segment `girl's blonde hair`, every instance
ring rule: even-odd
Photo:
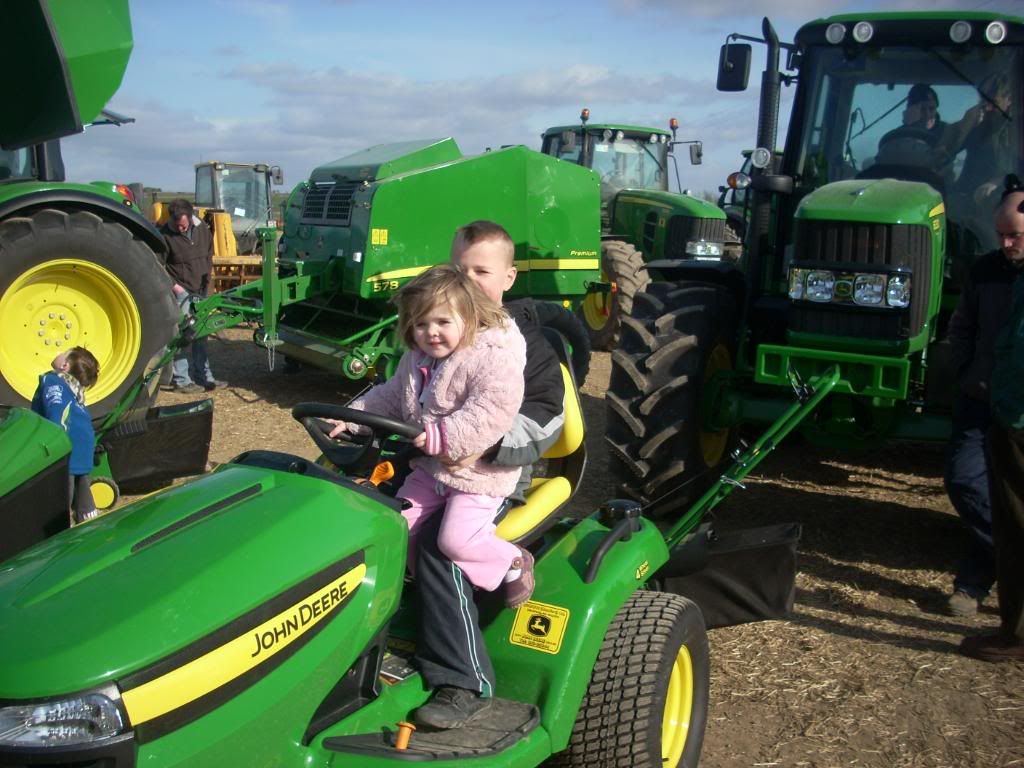
[[[433,267],[420,274],[401,289],[395,299],[399,312],[398,330],[401,337],[409,349],[415,349],[414,326],[436,306],[445,304],[464,321],[465,329],[459,348],[471,346],[478,330],[503,326],[509,321],[509,317],[501,305],[491,299],[465,274],[450,264],[441,264]]]

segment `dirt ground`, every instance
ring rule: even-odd
[[[867,454],[846,454],[794,444],[769,457],[743,491],[737,491],[715,512],[719,531],[792,520],[802,524],[795,609],[790,619],[713,630],[710,635],[712,666],[711,701],[702,762],[704,768],[780,766],[903,768],[1024,766],[1024,665],[991,665],[958,656],[956,646],[962,636],[998,626],[994,595],[975,619],[946,616],[942,611],[963,537],[941,486],[941,447],[926,445],[901,446]],[[270,447],[310,457],[319,453],[288,411],[300,401],[342,402],[359,389],[335,375],[309,369],[296,376],[268,369],[268,354],[251,343],[251,331],[239,328],[210,340],[210,357],[216,375],[231,385],[217,393],[211,461],[220,463],[249,448]],[[596,353],[583,392],[588,428],[589,461],[585,483],[572,504],[584,514],[606,499],[603,397],[610,369],[609,355]],[[161,405],[191,399],[164,393]]]

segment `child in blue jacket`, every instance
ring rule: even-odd
[[[86,409],[84,391],[95,383],[99,374],[99,364],[92,353],[81,347],[75,347],[57,355],[52,362],[53,370],[42,374],[31,405],[33,411],[62,426],[68,434],[72,445],[69,467],[69,484],[72,503],[72,524],[81,523],[98,515],[90,488],[89,475],[92,469],[95,437],[91,419]]]

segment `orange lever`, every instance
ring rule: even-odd
[[[412,734],[416,729],[415,725],[409,722],[403,721],[397,724],[398,728],[395,745],[396,750],[407,750]]]
[[[395,476],[395,471],[392,463],[387,460],[376,465],[367,481],[375,487]]]

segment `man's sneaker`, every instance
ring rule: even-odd
[[[977,614],[981,601],[964,590],[958,589],[953,592],[948,601],[948,610],[951,615],[961,617],[969,617]]]
[[[228,386],[227,382],[220,380],[212,379],[204,383],[203,388],[207,391],[212,391],[216,389],[220,389],[224,388]]]
[[[490,707],[491,701],[470,690],[451,686],[439,686],[430,701],[413,712],[413,720],[420,724],[440,729],[450,729],[460,727],[473,719]]]
[[[989,662],[1014,661],[1024,661],[1024,640],[998,632],[991,634],[968,636],[963,639],[958,649],[960,653],[966,656]]]
[[[519,546],[520,556],[514,559],[509,570],[521,570],[520,576],[504,583],[506,605],[510,608],[516,608],[526,602],[532,594],[535,586],[534,571],[534,559],[531,552]]]
[[[182,385],[176,384],[160,387],[164,391],[186,394],[198,394],[204,392],[204,388],[192,382]]]

